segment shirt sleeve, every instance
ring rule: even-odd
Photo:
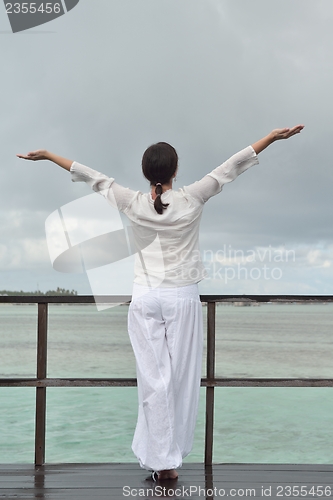
[[[257,155],[251,145],[248,147],[235,154],[218,167],[198,181],[197,181],[190,185],[184,187],[184,191],[188,192],[193,197],[204,203],[211,197],[221,192],[224,184],[231,182],[239,175],[252,166],[259,163]]]
[[[107,176],[75,161],[71,165],[70,171],[73,182],[85,182],[94,191],[105,197],[109,204],[118,210],[123,211],[130,205],[133,198],[136,194],[136,192],[128,188],[126,188],[116,183],[113,178]]]

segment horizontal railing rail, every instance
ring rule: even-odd
[[[46,388],[51,387],[131,387],[136,386],[136,378],[47,378],[47,342],[48,304],[87,304],[102,303],[125,304],[130,302],[132,296],[79,296],[71,295],[55,296],[33,295],[0,296],[0,304],[38,304],[37,333],[37,378],[0,378],[0,387],[36,387],[35,448],[35,465],[43,465],[45,461],[46,398]],[[212,465],[213,457],[214,402],[214,387],[333,387],[333,378],[224,378],[215,376],[215,334],[216,302],[271,302],[304,303],[333,302],[333,295],[201,295],[201,301],[207,304],[207,343],[206,378],[201,378],[201,386],[206,387],[206,418],[205,441],[205,465]]]
[[[0,303],[25,303],[34,304],[42,303],[81,304],[94,304],[97,300],[101,303],[129,303],[131,300],[131,295],[94,296],[90,295],[55,295],[51,296],[45,295],[0,295]],[[333,302],[333,295],[279,295],[275,294],[257,295],[230,295],[225,294],[221,295],[200,295],[201,302],[221,302],[228,301],[232,302],[239,301],[272,302],[315,302]]]

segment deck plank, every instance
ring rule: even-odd
[[[140,498],[161,498],[163,487],[169,495],[175,490],[173,498],[210,499],[223,497],[218,491],[226,490],[224,496],[262,498],[267,496],[271,498],[292,497],[301,495],[291,495],[284,489],[281,496],[277,496],[277,487],[294,486],[306,486],[308,494],[301,497],[312,500],[320,496],[309,493],[311,486],[331,487],[322,498],[333,498],[333,465],[323,464],[292,465],[288,464],[218,464],[205,468],[203,464],[185,464],[179,471],[180,478],[176,481],[166,481],[155,483],[149,478],[149,473],[139,468],[137,464],[48,464],[36,468],[32,465],[18,465],[12,464],[0,465],[0,500],[28,500],[32,499],[57,500],[114,500]],[[230,495],[230,488],[238,490],[252,489],[252,494]],[[262,493],[262,488],[271,488],[266,496]],[[210,490],[215,488],[215,496]]]

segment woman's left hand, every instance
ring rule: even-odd
[[[31,152],[27,153],[26,155],[18,154],[16,156],[22,159],[30,160],[34,161],[43,160],[48,160],[47,152],[48,151],[40,149],[42,150],[38,150]]]

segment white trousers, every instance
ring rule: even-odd
[[[132,449],[143,468],[156,471],[176,468],[182,466],[182,459],[191,452],[198,408],[202,361],[203,337],[202,309],[197,284],[181,287],[151,289],[134,283],[132,299],[129,309],[128,322],[129,334],[136,359],[139,409],[137,423],[132,445]]]

